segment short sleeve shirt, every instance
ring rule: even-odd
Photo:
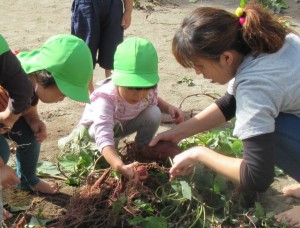
[[[234,95],[236,100],[236,122],[233,134],[241,139],[245,139],[263,134],[274,132],[275,128],[275,119],[280,112],[287,113],[300,117],[300,42],[300,38],[294,34],[287,34],[283,47],[275,53],[269,54],[261,54],[256,57],[250,55],[246,56],[237,71],[235,78],[229,82],[228,92]]]

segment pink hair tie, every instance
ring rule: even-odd
[[[240,17],[239,20],[240,25],[243,26],[243,25],[245,21],[245,17]]]

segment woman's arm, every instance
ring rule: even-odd
[[[170,170],[171,180],[179,176],[190,174],[194,165],[198,163],[204,164],[204,165],[240,185],[241,189],[248,189],[261,192],[266,191],[273,181],[274,173],[274,133],[268,133],[243,140],[243,159],[230,157],[223,155],[203,146],[197,146],[189,149],[176,156],[173,160],[174,164]]]
[[[159,134],[150,142],[149,146],[154,146],[157,142],[161,140],[170,141],[177,143],[181,140],[188,137],[198,133],[201,132],[211,129],[220,125],[226,122],[226,120],[222,112],[219,108],[215,103],[213,103],[204,110],[192,118],[186,121],[185,121],[169,130],[161,133]]]

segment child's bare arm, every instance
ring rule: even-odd
[[[133,7],[133,0],[124,0],[124,12],[122,20],[122,24],[121,25],[125,31],[130,25],[131,23],[131,18]]]
[[[162,113],[170,114],[174,119],[176,124],[180,123],[184,121],[184,115],[182,111],[178,108],[170,104],[162,99],[163,98],[158,97],[158,106],[160,109]]]
[[[114,147],[112,146],[107,146],[102,149],[102,154],[106,160],[111,166],[111,167],[115,169],[127,178],[129,179],[133,178],[134,174],[134,168],[133,164],[125,165],[117,153]]]

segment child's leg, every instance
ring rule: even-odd
[[[111,0],[109,1],[102,1],[101,8],[101,13],[106,16],[101,18],[100,23],[100,36],[98,40],[98,50],[97,61],[100,66],[105,70],[105,75],[107,79],[111,74],[110,70],[113,70],[113,64],[114,54],[118,45],[123,41],[124,35],[124,31],[121,25],[123,16],[123,5],[122,1],[118,0]]]
[[[10,155],[10,151],[9,146],[7,142],[5,137],[2,135],[0,135],[0,157],[6,165],[7,161],[8,162]]]
[[[27,190],[34,190],[39,191],[45,193],[53,194],[57,192],[56,186],[52,186],[48,183],[44,181],[39,179],[36,175],[36,169],[40,151],[40,143],[36,139],[33,132],[29,126],[26,122],[24,118],[21,117],[15,124],[10,135],[10,136],[18,145],[16,153],[17,161],[17,174],[21,181],[20,188]]]
[[[156,106],[152,106],[152,107],[146,109],[142,112],[134,119],[130,121],[124,126],[123,127],[123,136],[125,136],[135,132],[137,132],[135,139],[135,143],[139,146],[142,146],[148,144],[152,139],[156,133],[160,124],[161,120],[161,113],[160,109]]]
[[[300,180],[300,133],[299,128],[300,130],[300,118],[293,115],[289,114],[280,113],[278,117],[276,118],[275,122],[276,126],[275,130],[276,140],[276,152],[275,157],[276,161],[276,165],[293,178],[299,182]]]

